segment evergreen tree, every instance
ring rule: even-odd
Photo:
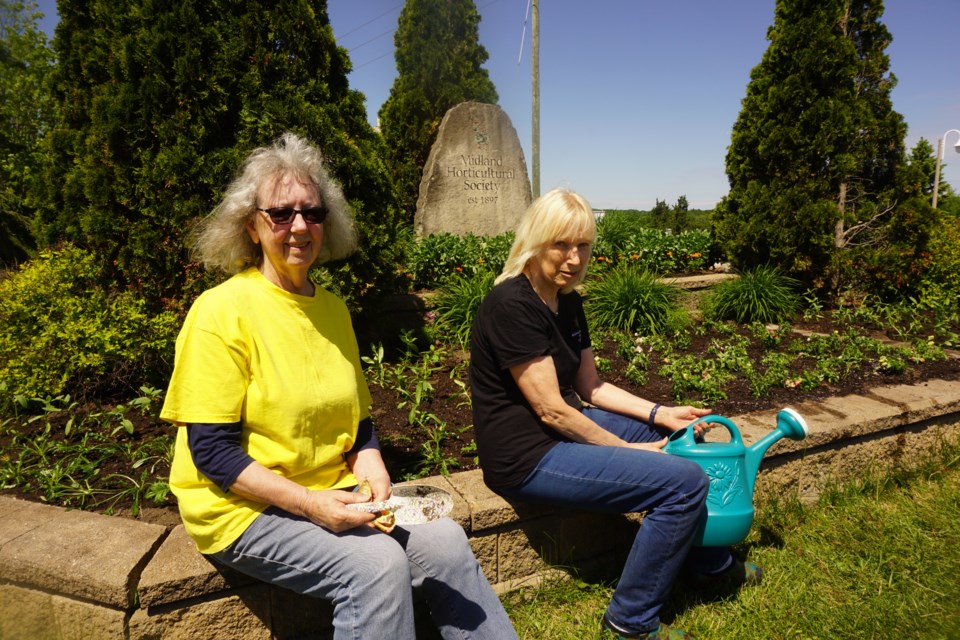
[[[916,186],[918,191],[928,197],[932,197],[933,185],[935,179],[936,161],[935,152],[931,143],[924,138],[920,138],[909,154],[908,163],[910,167],[917,172],[914,179],[920,182]],[[941,181],[940,189],[942,193],[950,189],[949,185]]]
[[[654,227],[662,230],[667,228],[670,223],[671,209],[664,199],[664,202],[656,198],[654,208],[650,211],[651,221]]]
[[[672,210],[672,221],[671,225],[673,232],[678,234],[688,230],[688,214],[689,208],[688,201],[685,195],[681,195],[678,199]]]
[[[53,51],[48,47],[46,36],[36,25],[41,14],[36,12],[36,4],[0,0],[0,264],[11,265],[25,259],[31,254],[34,244],[30,229],[34,208],[27,198],[31,182],[35,179],[40,163],[39,142],[54,119],[53,102],[45,82],[54,61]]]
[[[919,187],[919,191],[927,198],[932,200],[933,185],[935,180],[936,164],[936,153],[932,144],[924,138],[920,138],[910,152],[908,160],[909,167],[918,172],[911,177],[919,183],[913,187]],[[944,179],[941,172],[941,178],[939,184],[938,207],[949,210],[948,201],[956,197],[952,186]],[[941,163],[941,170],[946,167],[946,163]]]
[[[224,0],[185,0],[169,3],[146,0],[62,0],[54,46],[60,57],[55,84],[62,107],[62,122],[46,140],[49,159],[41,234],[44,243],[66,238],[98,253],[120,283],[140,289],[148,299],[177,298],[196,276],[196,265],[188,265],[183,243],[192,222],[209,213],[248,152],[289,129],[318,143],[357,214],[362,246],[348,268],[332,266],[334,283],[345,296],[372,288],[382,274],[395,274],[395,199],[382,159],[382,142],[366,121],[362,94],[349,89],[346,78],[351,66],[344,50],[336,46],[323,1],[281,0],[265,3]]]
[[[423,169],[445,113],[455,105],[465,101],[473,101],[496,104],[498,96],[494,86],[482,64],[488,59],[488,51],[479,43],[478,28],[480,18],[473,0],[408,0],[400,14],[395,39],[395,54],[398,73],[388,98],[379,111],[379,124],[389,152],[389,162],[399,198],[408,220],[412,221],[416,206]]]
[[[892,216],[896,205],[912,194],[904,192],[896,174],[904,162],[903,140],[906,128],[901,116],[892,109],[890,94],[895,84],[884,50],[892,38],[880,19],[883,9],[882,0],[777,0],[774,24],[767,33],[770,44],[759,65],[753,69],[741,111],[733,129],[725,164],[731,188],[714,215],[718,240],[737,266],[745,268],[771,263],[811,284],[837,284],[826,279],[838,251],[852,244],[853,236],[876,231]]]

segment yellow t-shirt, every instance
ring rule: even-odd
[[[237,539],[266,506],[224,492],[197,470],[190,455],[185,423],[242,423],[242,447],[253,459],[273,471],[313,490],[349,487],[357,483],[343,456],[354,445],[359,421],[369,416],[370,394],[362,374],[357,343],[346,306],[336,297],[318,287],[313,297],[290,294],[268,281],[254,267],[201,294],[191,308],[176,342],[175,366],[160,417],[179,426],[169,481],[186,528],[202,553],[216,553]]]

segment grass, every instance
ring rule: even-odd
[[[750,537],[736,550],[764,566],[766,573],[763,585],[717,599],[705,598],[679,585],[664,610],[665,620],[700,637],[715,640],[738,638],[761,639],[870,638],[960,638],[960,517],[960,444],[947,445],[913,470],[872,477],[826,491],[814,506],[767,496],[758,498],[758,517]],[[599,637],[600,618],[612,592],[612,584],[591,583],[576,579],[553,579],[540,587],[506,594],[503,599],[521,639],[586,640]]]

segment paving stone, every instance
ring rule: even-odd
[[[129,640],[202,640],[234,638],[246,640],[271,640],[277,637],[270,630],[270,601],[266,585],[259,585],[241,590],[225,597],[191,602],[182,607],[154,610],[140,609],[134,612],[129,621]]]
[[[44,505],[37,503],[4,496],[0,496],[0,546],[16,538],[28,533],[37,526],[38,516],[44,509]],[[2,569],[0,569],[0,575],[2,575]]]
[[[229,570],[219,570],[197,550],[194,543],[181,524],[172,530],[142,573],[138,587],[140,607],[154,607],[182,600],[224,591],[253,583],[253,579]]]
[[[125,613],[121,610],[103,607],[95,603],[80,601],[15,585],[0,584],[0,637],[4,640],[85,640],[107,638],[124,639]]]
[[[16,511],[17,527],[22,527],[22,534],[7,538],[0,546],[0,579],[37,586],[41,590],[90,600],[118,608],[129,607],[133,600],[134,585],[130,584],[167,533],[165,528],[124,518],[107,516],[43,505]]]

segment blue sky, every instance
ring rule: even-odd
[[[773,21],[775,0],[669,0],[540,0],[540,82],[541,192],[560,185],[577,190],[597,208],[652,208],[657,198],[672,204],[684,194],[692,208],[711,209],[729,189],[723,165],[732,126],[739,112],[751,71],[767,49],[766,31]],[[894,109],[902,114],[908,126],[907,150],[922,136],[934,146],[947,130],[960,129],[960,78],[957,73],[960,0],[887,0],[883,20],[894,38],[887,49],[898,84],[893,93]],[[485,66],[500,96],[499,103],[515,125],[529,165],[532,133],[530,30],[527,0],[474,0],[481,15],[480,40],[491,56]],[[388,96],[396,73],[393,55],[393,37],[402,0],[328,0],[328,14],[339,44],[349,50],[354,69],[349,84],[365,94],[370,122]],[[948,134],[943,178],[960,190],[960,155],[953,150],[960,133]],[[41,12],[54,5],[53,0],[43,0]]]

